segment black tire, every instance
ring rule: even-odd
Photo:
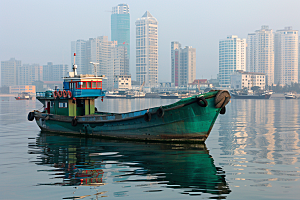
[[[28,116],[28,120],[31,121],[35,120],[34,119],[34,112],[29,112]]]
[[[148,122],[151,120],[151,114],[148,112],[144,114],[144,119],[147,123]]]
[[[221,112],[220,110],[220,114],[224,115],[226,112],[226,107],[222,107]]]
[[[160,118],[162,118],[164,115],[164,109],[162,107],[158,108],[158,110],[156,112],[157,116]]]
[[[76,118],[73,118],[71,122],[72,127],[73,126],[77,126],[78,122]]]
[[[207,100],[203,97],[198,97],[197,100],[197,104],[202,107],[207,107],[208,105],[208,104]]]

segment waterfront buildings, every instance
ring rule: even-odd
[[[112,8],[111,21],[111,41],[117,41],[117,46],[122,46],[125,52],[127,50],[127,54],[126,58],[128,63],[130,59],[130,19],[129,6],[126,4],[119,4],[119,5]],[[129,75],[129,70],[130,69],[126,70]]]
[[[144,15],[136,21],[136,74],[136,78],[140,85],[144,83],[146,87],[152,87],[156,85],[158,81],[158,22],[147,10]]]
[[[114,78],[114,89],[119,90],[127,90],[131,89],[131,75],[116,75]]]
[[[21,61],[19,60],[14,59],[16,58],[11,58],[10,60],[6,61],[1,61],[1,86],[13,86],[18,85],[17,75],[18,68],[21,67]]]
[[[22,66],[18,67],[17,74],[17,79],[18,85],[31,85],[33,82],[38,81],[42,81],[43,79],[43,67],[38,64],[23,64]]]
[[[86,47],[87,41],[83,40],[79,39],[81,40],[73,41],[71,43],[71,62],[73,65],[74,61],[74,56],[73,58],[74,53],[76,53],[75,62],[78,68],[77,69],[78,74],[88,74],[89,70],[88,59],[87,61],[86,52]]]
[[[68,65],[59,64],[53,65],[53,63],[52,62],[48,62],[47,65],[43,65],[43,78],[42,80],[47,82],[48,81],[62,82],[64,77],[68,76],[69,69]]]
[[[248,34],[247,41],[247,65],[246,67],[248,72],[254,72],[265,73],[266,75],[266,85],[270,85],[274,84],[274,37],[273,30],[268,27],[269,26],[263,25],[260,30],[255,31],[255,33],[252,33]]]
[[[245,71],[246,69],[246,39],[241,39],[237,37],[239,36],[234,35],[230,35],[232,36],[229,36],[225,39],[219,41],[219,76],[218,74],[219,82],[220,86],[229,88],[231,85],[231,75],[238,70],[242,70]]]
[[[87,41],[83,40],[78,40],[71,43],[72,54],[76,52],[75,62],[78,67],[78,73],[87,74],[105,75],[105,79],[103,81],[103,89],[108,90],[113,89],[115,75],[129,75],[129,63],[127,55],[128,51],[124,46],[118,46],[118,41],[109,41],[107,36],[100,36],[96,38],[91,38]],[[74,57],[71,62],[74,63]]]
[[[294,83],[298,83],[298,32],[297,30],[293,30],[292,27],[286,27],[282,30],[277,30],[275,34],[274,48],[275,56],[275,82],[276,84],[285,85],[291,85],[292,81]]]
[[[238,70],[232,74],[231,77],[231,88],[234,89],[240,90],[244,88],[246,88],[250,91],[252,87],[256,86],[260,87],[260,89],[264,90],[265,88],[266,76],[264,73],[254,72],[246,72],[239,70]]]
[[[178,42],[171,42],[171,82],[175,84],[175,86],[187,86],[185,85],[190,84],[195,80],[196,74],[196,49],[189,46],[187,46],[183,49],[181,48],[181,44]]]

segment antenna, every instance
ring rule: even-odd
[[[74,53],[74,58],[73,69],[74,75],[77,75],[77,65],[75,65],[75,59],[76,53]]]
[[[94,72],[95,76],[97,76],[96,65],[100,64],[99,63],[91,62],[90,63],[94,65]]]

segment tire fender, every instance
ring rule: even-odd
[[[207,100],[203,97],[198,97],[197,100],[197,104],[202,107],[207,107],[208,105],[208,104]]]

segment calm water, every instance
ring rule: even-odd
[[[34,101],[17,101],[10,97],[0,97],[0,199],[96,199],[101,198],[112,199],[116,198],[139,199],[266,199],[299,199],[300,191],[300,176],[299,149],[300,120],[299,116],[300,100],[271,99],[267,100],[231,100],[225,115],[220,115],[208,139],[204,145],[172,144],[161,144],[114,141],[110,140],[88,139],[41,132],[35,123],[27,121],[28,112],[42,107],[41,103]],[[120,112],[162,105],[174,102],[174,100],[148,99],[130,100],[104,99],[103,104],[100,100],[96,102],[98,110]]]

